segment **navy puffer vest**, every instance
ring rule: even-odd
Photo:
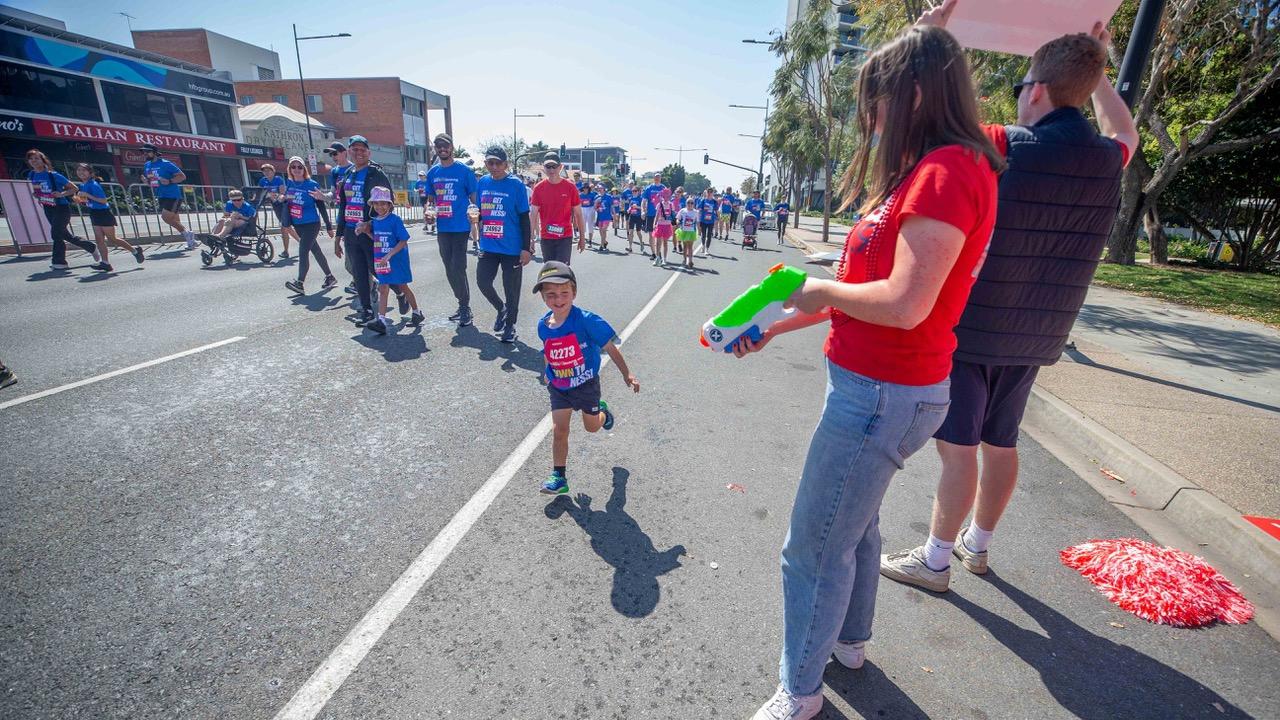
[[[1077,108],[1058,108],[1030,127],[1006,126],[1008,170],[1000,177],[997,218],[989,252],[955,332],[959,343],[953,358],[966,362],[990,365],[1051,365],[1058,360],[1087,293],[1117,211],[1123,158],[1119,143],[1100,135]]]

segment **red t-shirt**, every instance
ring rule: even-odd
[[[861,219],[849,233],[837,281],[859,284],[887,278],[893,269],[901,219],[916,214],[950,224],[965,233],[964,244],[927,318],[914,328],[907,330],[863,322],[832,307],[832,326],[824,349],[828,358],[841,367],[881,381],[914,386],[932,385],[949,377],[956,341],[953,329],[961,315],[992,237],[997,205],[997,177],[985,160],[959,145],[949,145],[928,153],[885,202]]]
[[[572,211],[580,205],[580,195],[573,182],[563,179],[555,184],[544,178],[535,185],[529,205],[538,207],[541,237],[545,239],[573,238]]]

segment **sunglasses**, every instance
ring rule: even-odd
[[[1015,100],[1019,99],[1024,87],[1033,86],[1041,81],[1023,81],[1013,84],[1012,89]]]
[[[289,165],[289,169],[304,169],[304,166],[300,164],[291,164],[293,165]]]
[[[503,164],[503,161],[496,159],[485,159],[485,165],[493,165],[495,166]]]

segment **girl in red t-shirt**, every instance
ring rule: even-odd
[[[800,313],[768,330],[758,344],[744,339],[734,352],[740,357],[760,350],[779,334],[825,322],[831,325],[825,347],[829,375],[825,406],[809,447],[782,556],[784,595],[784,643],[779,690],[755,717],[807,719],[820,712],[823,668],[832,652],[845,666],[860,667],[871,631],[880,559],[879,507],[892,476],[929,439],[943,421],[949,402],[949,369],[955,342],[953,332],[986,251],[996,216],[996,175],[1004,162],[979,125],[968,65],[957,41],[943,28],[916,26],[870,55],[859,79],[858,118],[863,138],[880,137],[872,159],[870,142],[861,147],[844,178],[845,207],[862,196],[862,218],[849,234],[836,280],[809,279],[790,300]]]

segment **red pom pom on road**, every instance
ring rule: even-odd
[[[1095,540],[1061,551],[1060,557],[1064,565],[1076,569],[1120,607],[1148,621],[1180,627],[1199,627],[1218,621],[1235,624],[1248,622],[1254,615],[1254,607],[1231,583],[1201,558],[1176,549],[1158,546],[1141,540],[1127,538],[1111,540]]]

